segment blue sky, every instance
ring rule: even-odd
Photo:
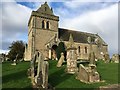
[[[59,27],[61,27],[75,30],[80,31],[88,32],[93,33],[98,33],[109,45],[109,50],[110,54],[117,53],[118,47],[118,34],[117,36],[118,30],[118,11],[117,13],[118,5],[115,1],[119,1],[117,0],[109,0],[109,2],[106,0],[98,0],[98,2],[81,2],[82,0],[77,1],[73,0],[67,0],[67,2],[48,2],[49,6],[52,7],[55,15],[59,16],[60,20],[59,23]],[[30,1],[32,2],[26,2],[26,0],[23,2],[20,0],[10,0],[10,2],[5,2],[5,0],[2,4],[2,13],[2,17],[0,17],[1,20],[2,34],[1,36],[2,38],[1,42],[2,46],[0,49],[0,53],[8,51],[8,47],[9,47],[11,42],[17,40],[22,40],[26,42],[27,42],[27,29],[28,31],[27,24],[32,10],[37,10],[40,6],[40,5],[44,3],[45,2],[33,2],[33,0]],[[115,36],[111,38],[111,34]],[[51,0],[53,1],[55,0]]]

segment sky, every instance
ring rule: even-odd
[[[111,55],[115,53],[118,53],[118,4],[118,0],[92,0],[92,3],[91,0],[61,0],[61,2],[58,1],[60,0],[46,0],[48,1],[48,5],[53,8],[53,11],[55,15],[59,16],[60,21],[59,22],[59,27],[62,28],[70,29],[80,31],[92,33],[96,34],[97,33],[101,36],[108,45],[109,54]],[[5,53],[9,51],[9,47],[13,41],[20,40],[21,40],[27,43],[28,27],[28,21],[33,10],[35,11],[46,1],[44,0],[2,0],[4,1],[0,2],[0,53]]]

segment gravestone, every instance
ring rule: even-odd
[[[57,67],[61,67],[65,57],[64,58],[64,53],[61,53],[61,56],[57,64]]]
[[[92,51],[89,55],[89,61],[90,61],[89,65],[95,65],[95,53],[93,52]]]
[[[37,74],[35,77],[35,81],[39,87],[40,84],[41,86],[42,84],[42,68],[43,60],[42,53],[40,54],[39,52],[38,59],[37,57],[38,61]]]
[[[90,44],[90,48],[89,59],[90,62],[88,66],[83,66],[85,65],[80,64],[78,73],[77,74],[76,79],[80,80],[81,81],[87,83],[99,82],[100,80],[100,78],[99,74],[96,69],[95,60],[95,54],[93,50],[92,51],[92,46],[91,37],[88,37],[88,43]]]
[[[43,83],[42,81],[42,87],[46,89],[48,88],[48,75],[49,65],[50,64],[46,61],[43,62],[42,71],[42,77],[43,81],[42,79]]]
[[[37,54],[35,53],[32,58],[31,62],[31,66],[30,69],[27,70],[31,71],[30,74],[31,72],[30,76],[31,74],[31,80],[34,87],[35,83],[35,63],[37,58]]]
[[[92,42],[91,37],[88,37],[88,42],[90,46],[90,49],[89,58],[88,58],[90,63],[88,64],[91,65],[95,65],[95,54],[92,48]]]
[[[42,53],[38,52],[36,53],[35,53],[31,61],[31,70],[30,68],[31,74],[31,78],[33,86],[37,87],[35,88],[40,88],[40,89],[44,88],[47,89],[48,87],[48,75],[49,63],[46,61],[44,61],[44,58]],[[36,60],[38,64],[37,69],[36,67],[35,63],[36,65]]]
[[[17,53],[16,57],[11,65],[17,65],[18,54]]]
[[[103,58],[104,56],[104,60],[107,64],[110,60],[109,54],[104,54]]]
[[[67,73],[73,74],[77,72],[78,71],[77,64],[77,60],[76,47],[75,49],[73,38],[71,34],[70,33],[69,42],[67,48],[67,68],[66,69]]]
[[[77,74],[76,79],[77,79],[85,83],[90,83],[99,82],[100,81],[100,77],[98,71],[97,73],[96,66],[95,65],[86,67],[81,64],[80,64],[78,73]]]
[[[89,67],[90,68],[89,71],[90,69],[89,74],[90,72],[89,77],[89,82],[99,82],[100,81],[100,77],[98,71],[97,73],[96,66],[94,65]]]
[[[119,63],[120,62],[120,58],[119,54],[113,54],[112,57],[112,61],[116,63]]]

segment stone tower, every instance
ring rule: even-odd
[[[54,15],[52,8],[49,7],[46,1],[44,4],[42,4],[40,8],[39,7],[37,11],[32,11],[28,24],[28,44],[26,48],[25,49],[25,53],[24,60],[31,60],[33,55],[35,52],[36,51],[40,51],[44,54],[46,49],[45,45],[50,39],[51,38],[58,34],[58,25],[59,17]]]

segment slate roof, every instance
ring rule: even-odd
[[[98,37],[102,40],[102,44],[105,45],[107,45],[103,40],[98,34],[95,34],[83,32],[70,30],[61,28],[58,28],[58,38],[63,41],[69,41],[69,37],[71,33],[72,34],[74,41],[74,42],[83,43],[88,43],[88,37],[91,37],[92,43],[95,44],[96,44],[95,41],[96,37]]]

